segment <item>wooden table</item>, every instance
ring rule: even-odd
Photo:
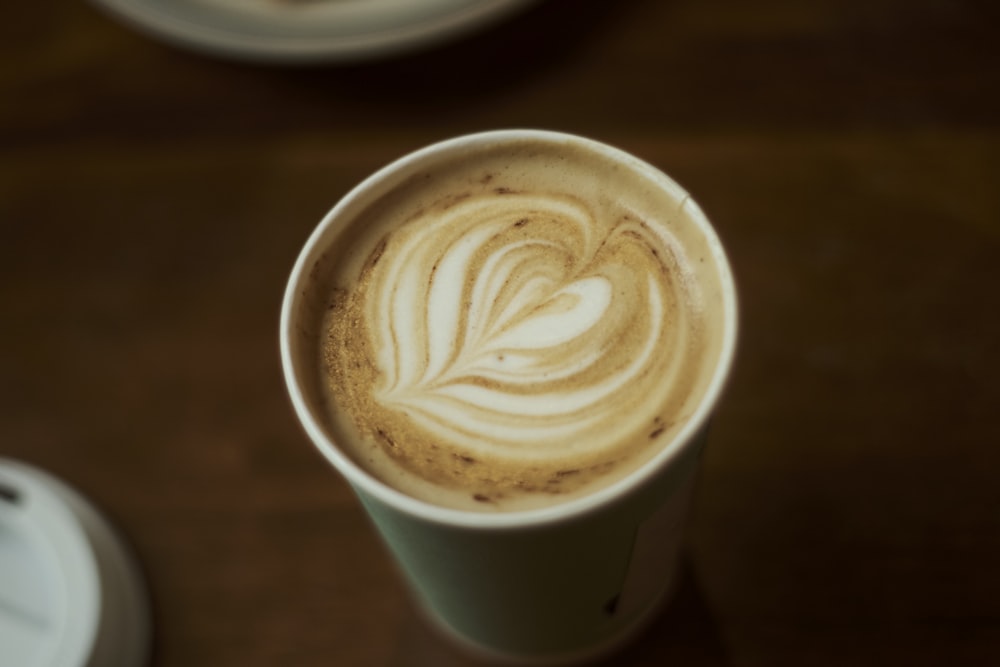
[[[374,63],[306,68],[237,64],[177,50],[140,35],[86,3],[53,0],[8,6],[0,53],[0,455],[41,466],[85,492],[118,525],[141,559],[154,602],[154,666],[475,665],[438,638],[417,618],[385,553],[348,488],[305,439],[287,402],[277,354],[277,320],[284,283],[306,235],[338,197],[381,164],[425,144],[464,132],[520,125],[580,133],[621,146],[660,166],[690,190],[711,216],[731,255],[741,293],[742,339],[736,372],[717,418],[690,524],[682,589],[649,634],[609,665],[1000,665],[1000,74],[996,9],[974,0],[762,0],[546,0],[485,32],[411,56]]]

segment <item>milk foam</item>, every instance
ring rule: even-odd
[[[624,222],[607,236],[598,235],[585,208],[537,196],[513,194],[466,199],[443,215],[431,214],[415,220],[393,240],[391,258],[383,254],[369,285],[373,345],[383,377],[374,389],[375,400],[387,407],[409,413],[415,422],[447,441],[479,455],[509,453],[529,459],[547,458],[572,445],[576,453],[603,445],[588,436],[597,424],[609,420],[645,369],[664,334],[664,302],[675,298],[650,278],[598,253],[608,243],[636,244],[633,255],[648,251],[626,231],[643,232],[637,223]],[[621,328],[636,320],[625,307],[643,311],[641,341],[626,366],[608,367],[615,356],[608,353],[623,335]],[[532,219],[555,224],[565,239],[532,235]]]
[[[428,178],[420,196],[402,195],[358,222],[351,251],[342,256],[326,322],[322,356],[335,423],[360,445],[353,455],[373,473],[408,492],[439,503],[513,508],[532,495],[547,503],[619,477],[648,459],[680,426],[706,366],[704,299],[677,217],[685,201],[672,201],[667,209],[660,195],[648,211],[642,196],[620,196],[621,184],[612,183],[615,196],[602,195],[600,173],[587,183],[560,161],[523,164],[509,157]]]

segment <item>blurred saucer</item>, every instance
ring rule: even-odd
[[[534,0],[93,0],[99,5],[140,30],[179,46],[241,60],[268,62],[300,63],[362,60],[408,51],[466,33],[503,17]]]
[[[74,490],[44,471],[0,457],[0,665],[15,667],[141,667],[149,663],[150,627],[149,603],[144,582],[128,548],[98,510]]]

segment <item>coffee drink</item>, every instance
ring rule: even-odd
[[[348,211],[312,274],[326,300],[316,326],[317,381],[325,402],[324,424],[339,447],[371,475],[409,495],[436,505],[484,512],[522,510],[564,502],[621,481],[674,443],[712,381],[723,348],[724,258],[701,213],[682,190],[647,164],[587,141],[527,136],[442,154],[397,179],[376,198]]]

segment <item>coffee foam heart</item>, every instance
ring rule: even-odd
[[[560,169],[525,169],[516,156],[505,155],[468,169],[419,178],[421,196],[413,197],[414,182],[360,218],[349,251],[341,255],[326,319],[321,354],[333,424],[345,441],[357,443],[352,455],[374,474],[415,495],[450,504],[458,497],[503,509],[525,496],[567,497],[603,479],[613,479],[640,464],[678,429],[696,394],[707,365],[705,299],[682,223],[685,199],[667,201],[657,193],[651,207],[643,206],[646,189],[623,189],[621,173],[602,186],[600,177],[581,188],[579,174]]]

